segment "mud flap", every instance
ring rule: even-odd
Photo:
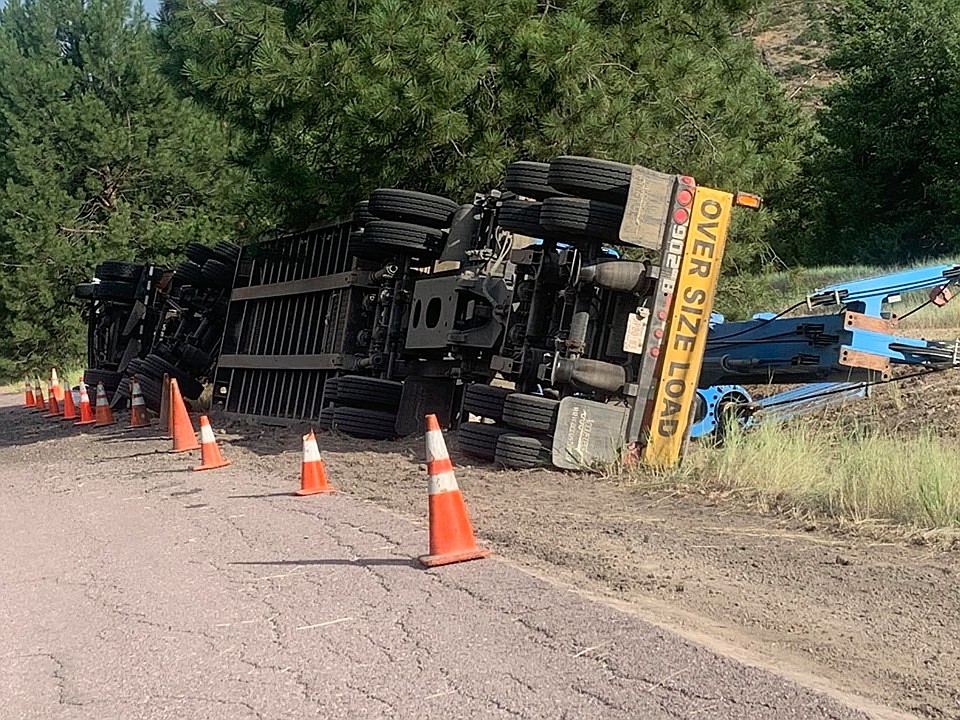
[[[122,332],[122,336],[126,337],[131,335],[146,315],[147,309],[143,302],[138,300],[133,307]]]
[[[622,456],[628,412],[627,407],[602,403],[574,397],[567,397],[562,400],[559,407],[556,427],[553,438],[552,463],[559,468],[572,470],[595,469],[619,461]]]
[[[133,337],[127,344],[118,367],[118,372],[125,372],[128,365],[133,359],[139,356],[141,349],[141,343],[139,339]]]
[[[404,382],[396,424],[397,435],[401,437],[413,434],[421,434],[426,432],[425,419],[426,414],[436,414],[442,428],[449,427],[452,415],[452,409],[456,388],[456,381],[452,379],[409,377]]]

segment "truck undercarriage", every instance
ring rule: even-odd
[[[421,431],[425,412],[436,413],[446,426],[457,426],[462,452],[517,468],[550,463],[563,468],[587,468],[636,459],[661,466],[676,462],[688,437],[720,436],[731,419],[741,425],[798,412],[866,392],[870,384],[886,380],[895,363],[935,369],[957,365],[957,346],[899,337],[887,304],[903,292],[931,288],[931,302],[945,302],[960,267],[942,266],[823,288],[804,299],[812,315],[788,317],[796,309],[731,324],[711,312],[732,207],[759,207],[759,198],[698,187],[694,179],[591,158],[561,157],[549,163],[519,162],[508,166],[503,187],[478,194],[467,204],[403,189],[379,189],[357,207],[351,220],[263,239],[242,248],[187,249],[192,257],[171,275],[147,266],[129,313],[91,297],[91,369],[117,374],[117,402],[126,395],[125,377],[150,375],[148,405],[159,406],[159,379],[165,372],[187,381],[193,398],[212,379],[214,400],[227,412],[270,422],[308,422],[361,437],[384,439]],[[798,383],[800,387],[755,400],[743,385]]]

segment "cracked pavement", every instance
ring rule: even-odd
[[[222,447],[234,465],[214,472],[190,472],[191,457],[166,453],[168,442],[112,428],[81,434],[9,407],[17,398],[0,397],[0,525],[0,717],[14,719],[193,718],[243,720],[247,718],[857,718],[866,716],[820,694],[704,649],[628,614],[527,574],[501,559],[489,559],[424,571],[414,559],[427,548],[426,531],[370,503],[345,495],[293,497],[298,477],[272,471],[269,461],[239,447]]]

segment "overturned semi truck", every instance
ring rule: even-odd
[[[565,469],[591,467],[632,458],[660,465],[676,462],[688,435],[728,225],[734,207],[760,208],[759,197],[698,186],[694,179],[592,158],[564,156],[547,163],[517,162],[507,167],[504,187],[479,193],[467,204],[408,190],[379,189],[357,207],[351,220],[262,240],[243,247],[230,296],[213,394],[226,412],[273,422],[306,421],[361,437],[384,439],[421,431],[425,412],[436,413],[447,426],[457,426],[461,452],[517,468],[549,463]]]
[[[211,247],[189,242],[185,249],[186,258],[173,269],[154,264],[113,260],[100,263],[95,267],[92,280],[75,285],[74,295],[81,303],[87,326],[87,359],[84,380],[89,385],[103,384],[112,405],[119,406],[130,398],[130,378],[137,376],[148,408],[159,410],[163,375],[176,378],[184,397],[197,399],[212,378],[223,334],[224,323],[240,247],[225,241]]]
[[[119,404],[129,395],[129,379],[138,376],[149,407],[160,407],[160,377],[175,376],[189,399],[214,380],[214,397],[226,412],[270,422],[307,422],[361,437],[386,439],[418,432],[426,411],[457,427],[462,452],[513,467],[555,466],[581,468],[639,459],[659,466],[676,462],[687,438],[721,437],[731,425],[748,426],[862,396],[876,383],[896,380],[896,365],[938,371],[960,365],[959,344],[899,336],[894,304],[929,290],[923,305],[944,305],[960,278],[960,265],[937,265],[822,287],[786,310],[731,324],[711,311],[732,208],[759,208],[759,197],[699,187],[693,179],[591,158],[561,156],[550,163],[516,162],[507,167],[504,187],[477,194],[469,204],[403,189],[377,189],[346,221],[263,238],[243,248],[224,241],[212,247],[190,243],[176,269],[111,261],[98,265],[93,282],[77,285],[75,295],[85,301],[89,329],[87,382],[103,382]],[[770,384],[797,386],[770,392]]]

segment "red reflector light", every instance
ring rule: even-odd
[[[673,212],[673,216],[674,222],[682,225],[687,223],[689,219],[689,212],[684,208],[679,208]]]
[[[695,179],[689,176],[682,176],[680,179],[683,184],[690,186],[695,186]]]
[[[677,199],[678,203],[684,206],[688,206],[692,203],[693,197],[693,193],[689,190],[685,189],[681,189],[677,194]]]

